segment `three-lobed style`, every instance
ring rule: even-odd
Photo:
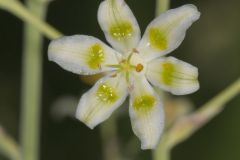
[[[141,141],[141,149],[152,149],[156,147],[158,143],[164,127],[164,113],[162,103],[159,97],[150,84],[175,95],[182,95],[195,92],[199,88],[198,77],[198,69],[187,63],[172,57],[165,57],[165,55],[176,49],[184,39],[186,31],[191,25],[195,21],[200,18],[200,14],[195,6],[190,4],[182,6],[178,8],[169,10],[152,21],[148,26],[142,38],[138,24],[132,12],[124,0],[104,0],[100,5],[98,12],[98,21],[104,33],[107,40],[113,48],[108,46],[98,39],[91,36],[81,35],[68,36],[52,41],[49,46],[48,52],[49,60],[54,61],[63,68],[74,73],[84,75],[88,75],[100,73],[104,73],[105,76],[99,80],[90,90],[81,97],[76,113],[76,117],[92,129],[97,125],[105,120],[124,102],[128,95],[130,95],[129,106],[129,111],[132,127],[135,134]]]

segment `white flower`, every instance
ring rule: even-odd
[[[89,127],[93,128],[100,123],[107,119],[125,100],[129,93],[130,99],[129,113],[133,130],[136,135],[141,141],[141,149],[152,149],[156,147],[158,143],[164,127],[164,113],[160,99],[150,84],[177,95],[182,95],[194,92],[199,89],[198,76],[198,69],[194,66],[172,57],[163,57],[167,54],[177,48],[184,39],[186,31],[191,25],[195,21],[200,17],[200,14],[194,5],[185,5],[175,9],[172,9],[162,14],[151,22],[148,26],[141,40],[139,25],[130,9],[123,0],[105,0],[100,5],[98,12],[98,20],[107,40],[114,49],[108,46],[98,39],[91,36],[81,35],[68,36],[52,41],[49,47],[48,52],[49,59],[55,62],[65,69],[74,73],[84,75],[95,74],[103,72],[107,75],[101,79],[86,93],[81,97],[76,114],[76,117]]]

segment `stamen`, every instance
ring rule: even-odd
[[[121,65],[116,64],[118,65],[114,64],[108,64],[105,66],[112,68],[118,68],[116,69],[121,68]]]
[[[137,72],[141,72],[143,69],[145,67],[141,64],[137,64],[136,69]]]
[[[135,53],[139,53],[139,51],[135,48],[133,48],[132,52]]]
[[[110,76],[112,77],[113,78],[117,77],[117,73],[114,74]]]
[[[126,63],[127,62],[126,59],[124,59],[120,62],[122,63]]]
[[[128,91],[129,93],[133,91],[134,87],[133,83],[132,85],[131,83],[128,87]]]
[[[102,68],[101,64],[98,64],[99,71],[100,70],[102,70]]]
[[[128,84],[129,82],[129,74],[128,70],[125,74],[125,77]]]
[[[128,64],[129,63],[134,52],[131,52],[127,59]]]

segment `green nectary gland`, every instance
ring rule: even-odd
[[[132,26],[131,23],[127,22],[120,22],[122,23],[118,23],[111,26],[109,30],[110,34],[114,39],[118,40],[122,40],[132,36],[133,32],[134,31]]]
[[[166,50],[168,46],[168,43],[166,34],[161,29],[157,28],[150,28],[149,31],[149,41],[151,46],[155,49],[157,49],[163,51],[161,50]]]
[[[104,62],[105,54],[103,49],[100,44],[96,44],[92,46],[91,46],[88,52],[89,52],[87,56],[88,56],[87,58],[87,62],[88,66],[92,69],[96,69],[100,68],[102,62]]]
[[[151,95],[143,95],[145,96],[136,97],[133,102],[133,108],[137,111],[141,113],[145,113],[152,109],[155,105],[156,101],[155,97]]]
[[[173,64],[169,62],[166,62],[162,64],[162,72],[160,76],[162,83],[164,83],[166,85],[172,85],[173,81],[173,74],[175,73],[176,69],[174,65],[175,64]]]
[[[104,83],[102,84],[100,84],[96,93],[96,95],[98,99],[99,100],[104,103],[112,104],[113,103],[117,101],[118,97],[118,96],[115,89]]]

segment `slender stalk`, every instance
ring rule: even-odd
[[[170,1],[168,0],[156,0],[156,14],[155,12],[156,16],[157,16],[164,12],[168,10],[170,6]]]
[[[124,160],[121,157],[118,140],[117,135],[117,129],[116,118],[117,118],[114,114],[111,118],[102,124],[100,130],[101,130],[101,134],[103,149],[103,159],[106,160]]]
[[[20,160],[20,152],[19,147],[15,141],[10,136],[4,132],[4,131],[1,127],[0,125],[0,153],[6,156],[7,157],[12,160]]]
[[[206,104],[201,107],[200,108],[197,112],[194,113],[195,117],[197,115],[203,117],[208,120],[212,118],[215,115],[224,109],[223,106],[232,99],[240,93],[240,78],[233,83],[231,85],[221,92],[211,100],[206,103]]]
[[[27,155],[28,149],[30,149],[30,144],[28,147],[28,143],[35,143],[35,145],[38,145],[38,141],[29,142],[35,138],[33,137],[29,137],[24,133],[27,127],[31,126],[35,123],[40,123],[36,121],[35,122],[31,121],[29,116],[25,115],[30,115],[33,117],[38,111],[39,113],[39,108],[30,108],[31,104],[35,102],[35,106],[39,106],[39,99],[35,96],[40,95],[40,88],[36,89],[35,86],[39,86],[41,83],[41,74],[37,74],[41,72],[41,56],[35,52],[32,54],[29,53],[34,50],[36,51],[39,50],[39,46],[33,46],[32,44],[31,49],[29,46],[25,46],[25,51],[23,71],[24,76],[23,77],[23,83],[22,106],[26,106],[23,109],[23,116],[22,114],[23,120],[22,138],[23,144],[23,155]],[[30,10],[23,6],[20,2],[13,0],[0,0],[0,7],[10,12],[15,15],[28,24],[33,26],[50,39],[55,39],[63,36],[61,33],[43,21],[38,17],[32,14]],[[113,137],[111,138],[116,140],[113,141],[117,142],[115,121],[114,117],[112,120],[107,122],[106,124],[101,127],[101,133],[102,139],[104,146],[104,156],[106,160],[114,160],[113,158],[121,160],[120,159],[119,149],[116,142],[113,147],[110,140],[109,142],[109,137]],[[37,157],[37,152],[38,148],[35,148],[34,151],[29,150],[30,154],[26,158],[30,160],[35,160]],[[36,127],[33,133],[29,132],[29,136],[31,134],[36,138],[39,131]],[[26,35],[26,41],[30,41],[30,30]],[[108,149],[114,147],[114,152],[109,152]],[[35,120],[38,120],[38,117],[36,115]],[[28,158],[32,155],[32,159]],[[34,30],[31,28],[31,32]],[[33,91],[36,94],[32,94]],[[34,65],[33,67],[28,67]],[[29,96],[27,100],[27,95]]]
[[[167,135],[168,136],[167,134],[163,134],[161,138],[161,141],[159,145],[153,153],[153,159],[156,160],[170,160],[170,151],[171,151],[169,147],[168,146],[168,139]]]
[[[240,79],[239,79],[234,83],[232,84],[227,88],[200,108],[200,109],[193,113],[185,117],[183,117],[174,124],[172,128],[165,132],[161,139],[161,141],[159,145],[155,151],[153,153],[153,159],[156,160],[170,160],[170,154],[171,150],[174,146],[190,137],[197,130],[202,126],[208,122],[224,109],[224,105],[233,98],[240,93]],[[168,9],[170,4],[169,0],[157,0],[156,7],[156,15],[158,15],[164,12]]]
[[[39,17],[34,14],[23,5],[22,4],[22,3],[17,0],[0,0],[0,8],[4,9],[10,12],[28,24],[33,26],[36,28],[47,37],[50,39],[55,39],[60,37],[63,36],[61,33],[51,26],[40,19]],[[45,0],[38,0],[37,4],[38,3],[47,3],[43,1]]]
[[[167,134],[164,134],[163,132],[159,146],[154,150],[152,154],[153,154],[153,160],[170,160],[170,148],[168,147],[167,140],[168,139]],[[162,13],[168,10],[170,5],[170,1],[168,0],[156,0],[156,9],[155,13],[156,17],[160,15]]]
[[[178,120],[178,121],[168,132],[169,140],[168,145],[172,147],[171,148],[190,137],[193,134],[200,128],[221,112],[224,108],[225,107],[224,105],[240,93],[240,79],[238,79],[232,84],[216,96],[209,101],[198,110],[191,114]]]
[[[25,24],[24,31],[24,44],[22,74],[22,86],[21,103],[22,107],[21,116],[21,136],[22,156],[22,160],[39,160],[39,145],[40,125],[41,105],[42,73],[42,47],[43,41],[41,33],[32,26],[32,24],[27,23],[29,24]],[[37,0],[27,0],[26,3],[27,6],[32,13],[31,15],[35,15],[40,19],[44,19],[46,12],[47,7],[47,3]],[[19,11],[18,14],[25,16],[25,18],[29,18],[26,13],[23,7],[18,3],[16,3],[15,11]],[[47,33],[52,34],[52,31]],[[55,32],[52,36],[54,36]]]
[[[188,138],[193,134],[200,128],[205,124],[207,123],[224,109],[224,105],[240,93],[240,79],[238,79],[232,84],[216,96],[209,101],[198,110],[191,114],[178,120],[173,126],[172,128],[165,132],[158,147],[157,148],[153,153],[154,160],[169,160],[170,158],[170,152],[172,148],[181,142],[182,142]]]

